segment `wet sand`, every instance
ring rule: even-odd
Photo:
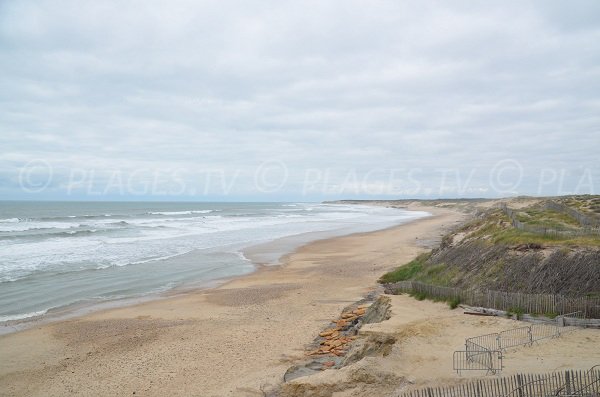
[[[444,228],[459,221],[465,216],[449,209],[419,207],[415,209],[432,212],[434,216],[384,230],[322,240],[305,245],[282,259],[283,266],[262,267],[255,273],[232,280],[214,289],[194,291],[164,299],[94,313],[80,317],[38,326],[34,328],[0,337],[0,395],[57,396],[75,393],[81,395],[139,395],[261,396],[261,390],[280,382],[287,368],[304,356],[304,349],[321,329],[347,305],[358,300],[375,288],[377,278],[386,271],[410,260],[442,235]]]

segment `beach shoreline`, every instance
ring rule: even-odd
[[[160,395],[167,389],[173,394],[199,393],[206,396],[251,395],[251,391],[276,383],[289,364],[302,357],[302,350],[328,318],[335,317],[344,306],[358,300],[376,287],[376,280],[384,271],[409,260],[424,249],[420,241],[430,242],[441,237],[443,229],[461,221],[465,215],[449,209],[418,207],[414,209],[429,212],[433,215],[386,229],[348,235],[310,242],[281,257],[282,266],[259,266],[255,272],[226,280],[215,288],[176,292],[157,300],[99,311],[34,327],[0,337],[0,355],[7,358],[0,366],[0,380],[8,394],[59,395],[71,390],[96,394],[130,394],[134,391],[148,395]],[[199,364],[192,351],[204,357]],[[212,379],[220,373],[226,381]],[[197,377],[206,378],[205,382],[198,382]]]
[[[286,257],[303,246],[316,241],[394,228],[421,218],[431,216],[431,214],[419,209],[413,209],[416,217],[403,222],[368,231],[361,230],[361,226],[347,227],[340,227],[336,229],[306,232],[278,238],[241,247],[237,253],[253,267],[251,271],[213,279],[190,282],[160,291],[154,291],[135,296],[109,299],[105,300],[91,300],[81,301],[58,307],[51,308],[33,316],[0,322],[0,336],[55,322],[79,317],[102,311],[137,305],[142,303],[165,299],[180,295],[218,287],[230,281],[247,276],[266,266],[282,266]],[[194,251],[176,256],[178,257],[194,257]]]
[[[77,271],[66,271],[64,275],[72,275],[74,279],[55,277],[51,288],[33,277],[28,281],[38,283],[37,289],[49,288],[49,296],[41,296],[33,290],[33,302],[37,299],[37,307],[28,297],[26,289],[19,290],[18,286],[8,285],[9,289],[3,291],[11,305],[0,308],[0,335],[15,332],[40,325],[80,316],[102,310],[127,306],[197,290],[216,287],[236,277],[242,277],[255,271],[257,267],[264,265],[281,265],[280,258],[300,247],[313,241],[392,227],[429,214],[423,211],[414,211],[410,213],[392,217],[390,221],[380,217],[371,218],[373,223],[340,221],[336,227],[321,228],[318,219],[313,231],[304,231],[307,227],[302,227],[288,235],[246,241],[243,236],[238,242],[203,249],[201,242],[198,247],[182,253],[150,261],[140,267],[135,261],[128,266],[118,265],[108,267],[98,266],[103,271],[97,273],[98,285],[94,285],[96,294],[88,294],[77,290],[79,281],[92,285],[95,272],[93,265],[90,269],[82,267]],[[74,285],[76,292],[71,291],[62,302],[56,297],[64,297],[69,285]],[[124,283],[113,276],[119,272],[129,279]],[[183,279],[177,275],[187,271],[191,277]],[[365,204],[351,206],[369,208],[374,206]],[[18,301],[10,301],[19,294],[23,297]],[[102,285],[103,278],[114,282]],[[230,256],[227,266],[222,258]],[[167,278],[160,278],[152,274],[163,274]],[[83,280],[76,279],[79,274],[84,274]],[[55,301],[47,304],[49,298]],[[213,211],[205,209],[199,212]],[[114,289],[111,285],[119,285]]]

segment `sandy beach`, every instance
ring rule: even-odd
[[[503,369],[495,376],[482,371],[463,371],[459,374],[453,370],[453,353],[457,350],[464,350],[465,338],[508,330],[531,324],[501,317],[486,317],[467,315],[460,309],[450,310],[446,303],[427,301],[418,301],[407,295],[387,295],[383,298],[389,300],[391,316],[388,320],[363,326],[359,333],[361,338],[377,341],[394,340],[385,354],[373,354],[340,369],[330,369],[305,377],[295,379],[284,386],[285,397],[310,396],[360,397],[379,396],[396,397],[401,393],[426,387],[453,386],[470,382],[476,378],[491,379],[525,373],[541,374],[574,369],[587,370],[600,362],[600,334],[597,329],[569,328],[561,329],[560,337],[541,340],[530,346],[519,346],[510,348],[503,353]]]
[[[459,221],[464,215],[450,210],[420,207],[416,209],[431,211],[434,216],[389,229],[317,241],[304,246],[282,259],[283,266],[263,267],[253,274],[233,280],[215,289],[197,291],[137,305],[103,311],[6,335],[0,338],[0,394],[5,395],[63,395],[73,393],[85,395],[154,395],[247,396],[262,395],[261,390],[279,383],[288,367],[303,356],[305,347],[323,327],[347,305],[358,300],[376,287],[376,280],[385,271],[409,260],[428,246],[439,240],[444,228]]]
[[[542,397],[600,391],[600,1],[468,2],[434,1],[321,2],[117,1],[0,1],[0,63],[3,98],[0,119],[0,397],[82,396],[215,397],[442,397]],[[538,396],[522,394],[537,376]],[[442,388],[463,388],[460,392],[441,392]]]

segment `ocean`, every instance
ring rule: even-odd
[[[424,212],[370,206],[308,203],[233,203],[77,202],[0,202],[0,323],[42,316],[50,312],[76,305],[93,305],[102,302],[150,296],[178,288],[213,285],[219,280],[252,272],[256,265],[243,254],[247,248],[260,245],[267,265],[276,263],[280,255],[306,242],[320,238],[376,230],[407,222],[428,215]]]

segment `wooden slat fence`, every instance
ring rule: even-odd
[[[517,216],[517,212],[509,208],[505,203],[501,203],[499,206],[508,217],[510,218],[512,226],[520,230],[540,235],[558,237],[577,237],[593,235],[600,235],[600,227],[587,225],[582,225],[582,228],[578,230],[563,230],[527,224],[518,220]]]
[[[453,287],[436,286],[415,281],[403,281],[386,285],[386,291],[393,293],[421,293],[430,298],[443,300],[458,299],[461,303],[471,306],[481,307],[507,311],[521,310],[525,313],[536,314],[560,315],[573,312],[581,312],[583,317],[587,319],[600,319],[600,297],[571,297],[555,294],[533,294],[488,290],[470,290]]]
[[[519,374],[508,377],[489,378],[466,383],[459,385],[447,387],[424,388],[416,390],[398,393],[395,397],[547,397],[551,396],[566,397],[595,397],[600,396],[600,370],[597,366],[589,370],[574,370],[544,374]]]
[[[558,212],[566,214],[577,220],[582,226],[587,227],[600,227],[600,219],[596,217],[585,214],[575,209],[564,204],[550,200],[544,203],[545,208]]]

